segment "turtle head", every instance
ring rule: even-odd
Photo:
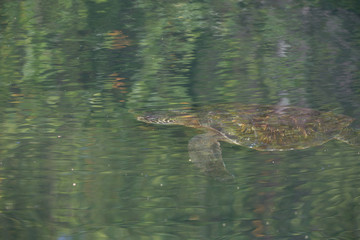
[[[172,112],[158,112],[146,113],[142,115],[137,117],[137,120],[147,123],[155,124],[170,125],[192,125],[195,120],[193,116],[187,113],[174,111]]]
[[[178,122],[176,118],[175,117],[167,116],[166,114],[150,113],[151,114],[147,114],[140,116],[137,117],[137,120],[147,123],[156,124],[162,124],[167,125],[174,124],[178,124]]]

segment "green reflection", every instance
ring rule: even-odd
[[[176,109],[191,113],[190,107],[229,102],[276,104],[286,97],[292,105],[345,114],[355,118],[354,127],[358,126],[360,97],[359,66],[359,19],[358,1],[156,1],[140,0],[132,1],[38,0],[3,0],[0,7],[0,239],[252,239],[256,238],[293,239],[357,239],[359,224],[359,149],[337,142],[332,142],[305,150],[275,153],[261,152],[222,143],[223,158],[234,177],[231,182],[219,182],[200,173],[188,160],[187,141],[199,131],[176,126],[171,128],[150,126],[138,122],[130,112]]]

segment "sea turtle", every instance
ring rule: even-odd
[[[237,103],[230,104],[221,104],[206,106],[191,112],[175,111],[170,111],[147,113],[137,117],[139,121],[156,124],[173,125],[182,125],[204,130],[206,132],[194,137],[189,141],[188,148],[191,161],[196,163],[202,170],[210,175],[218,177],[223,177],[227,172],[222,159],[221,150],[219,141],[223,141],[243,146],[261,151],[283,151],[299,149],[303,149],[322,144],[330,140],[335,139],[351,144],[359,144],[360,140],[358,131],[350,128],[349,126],[353,118],[343,115],[330,112],[324,112],[306,108],[276,105],[275,106],[263,105],[245,105]]]

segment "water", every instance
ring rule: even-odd
[[[235,178],[231,181],[219,181],[206,175],[190,162],[187,147],[188,141],[202,131],[182,126],[162,126],[145,124],[136,120],[134,112],[170,109],[183,110],[214,103],[239,102],[246,104],[277,104],[284,101],[292,105],[349,115],[355,119],[352,127],[359,128],[360,111],[359,46],[360,7],[357,1],[278,1],[271,3],[260,1],[179,1],[117,1],[113,0],[43,2],[6,0],[1,3],[0,12],[0,222],[0,239],[206,239],[359,239],[360,177],[360,148],[335,141],[303,150],[284,152],[261,152],[225,143],[221,144],[226,167]]]

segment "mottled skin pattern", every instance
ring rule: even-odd
[[[161,112],[145,114],[136,118],[140,121],[150,123],[172,125],[182,125],[199,129],[203,129],[205,133],[194,137],[189,142],[189,152],[191,160],[197,164],[202,170],[212,175],[219,176],[227,173],[222,160],[219,141],[224,141],[235,144],[262,151],[283,151],[299,149],[303,149],[322,144],[330,140],[335,139],[354,145],[359,145],[359,133],[348,127],[353,120],[352,118],[344,115],[327,112],[323,112],[305,108],[284,106],[245,105],[234,103],[232,104],[221,104],[202,107],[190,113],[175,111]]]

